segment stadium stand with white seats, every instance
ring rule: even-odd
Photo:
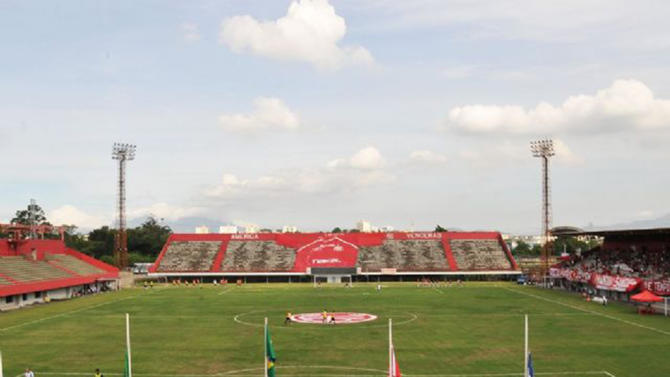
[[[157,271],[163,272],[180,271],[206,271],[210,269],[221,246],[222,241],[174,241],[169,244],[159,265]]]
[[[2,262],[0,265],[0,274],[1,274],[17,282],[28,282],[58,279],[72,277],[72,275],[66,271],[58,268],[45,261],[33,261],[23,256],[8,256],[2,258]]]
[[[476,271],[487,270],[508,270],[514,267],[498,239],[451,239],[449,241],[452,253],[457,264],[460,270]]]
[[[106,272],[94,266],[72,256],[64,254],[50,254],[44,259],[53,265],[63,268],[67,270],[73,272],[78,275],[92,275]]]
[[[290,271],[295,262],[296,252],[297,250],[279,245],[273,241],[229,241],[225,257],[221,267],[221,271],[250,272],[256,272],[275,271],[279,272]]]
[[[400,271],[448,271],[450,268],[445,255],[441,240],[385,240],[382,245],[366,247],[361,247],[358,255],[358,264],[364,272],[378,272],[382,269],[389,269],[394,268]]]
[[[0,311],[14,309],[33,304],[54,300],[67,299],[78,295],[118,288],[119,271],[114,267],[66,247],[62,240],[22,239],[18,241],[7,239],[0,239]]]
[[[201,276],[240,276],[257,277],[261,276],[312,275],[313,270],[330,269],[333,275],[346,270],[362,275],[393,274],[419,275],[425,273],[432,275],[452,275],[481,273],[490,274],[513,275],[522,273],[497,232],[433,232],[309,233],[268,233],[230,234],[171,234],[156,261],[148,270],[149,275],[165,276],[173,278]]]

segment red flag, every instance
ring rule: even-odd
[[[389,371],[388,376],[391,377],[402,377],[400,369],[395,355],[395,351],[393,345],[391,345],[391,362],[389,366]]]

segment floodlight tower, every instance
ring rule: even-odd
[[[550,182],[549,175],[549,158],[555,155],[553,140],[549,139],[543,139],[545,140],[531,141],[530,146],[533,157],[542,158],[542,239],[543,243],[542,256],[542,277],[546,276],[548,269],[548,264],[550,252],[551,222]]]
[[[126,231],[126,210],[125,173],[126,161],[134,160],[135,156],[136,146],[131,144],[117,143],[113,144],[112,158],[119,161],[118,190],[118,227],[115,239],[114,259],[117,267],[124,268],[128,266],[127,234]]]

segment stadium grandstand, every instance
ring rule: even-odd
[[[550,276],[554,285],[571,290],[590,290],[597,295],[619,300],[628,301],[633,293],[645,289],[661,296],[670,296],[670,228],[657,228],[655,229],[641,229],[594,231],[580,231],[571,233],[572,236],[598,237],[603,239],[602,244],[596,248],[577,254],[557,264],[550,269]]]
[[[255,281],[309,281],[321,276],[329,282],[341,282],[344,277],[361,281],[372,280],[401,280],[405,278],[416,279],[420,277],[443,278],[470,275],[509,276],[521,273],[507,246],[497,232],[385,232],[381,233],[253,233],[231,234],[171,234],[153,266],[149,267],[149,275],[173,278],[234,278]]]
[[[18,308],[31,304],[64,299],[83,294],[118,288],[119,271],[114,267],[106,264],[77,251],[67,247],[62,239],[23,239],[20,235],[21,231],[20,226],[15,226],[8,230],[16,230],[15,237],[0,240],[0,311]]]

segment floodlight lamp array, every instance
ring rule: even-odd
[[[555,155],[555,152],[553,144],[553,140],[549,139],[545,139],[543,140],[531,141],[530,144],[531,151],[534,157],[550,157]]]
[[[135,157],[136,145],[124,143],[113,143],[112,158],[115,160],[133,160]]]

